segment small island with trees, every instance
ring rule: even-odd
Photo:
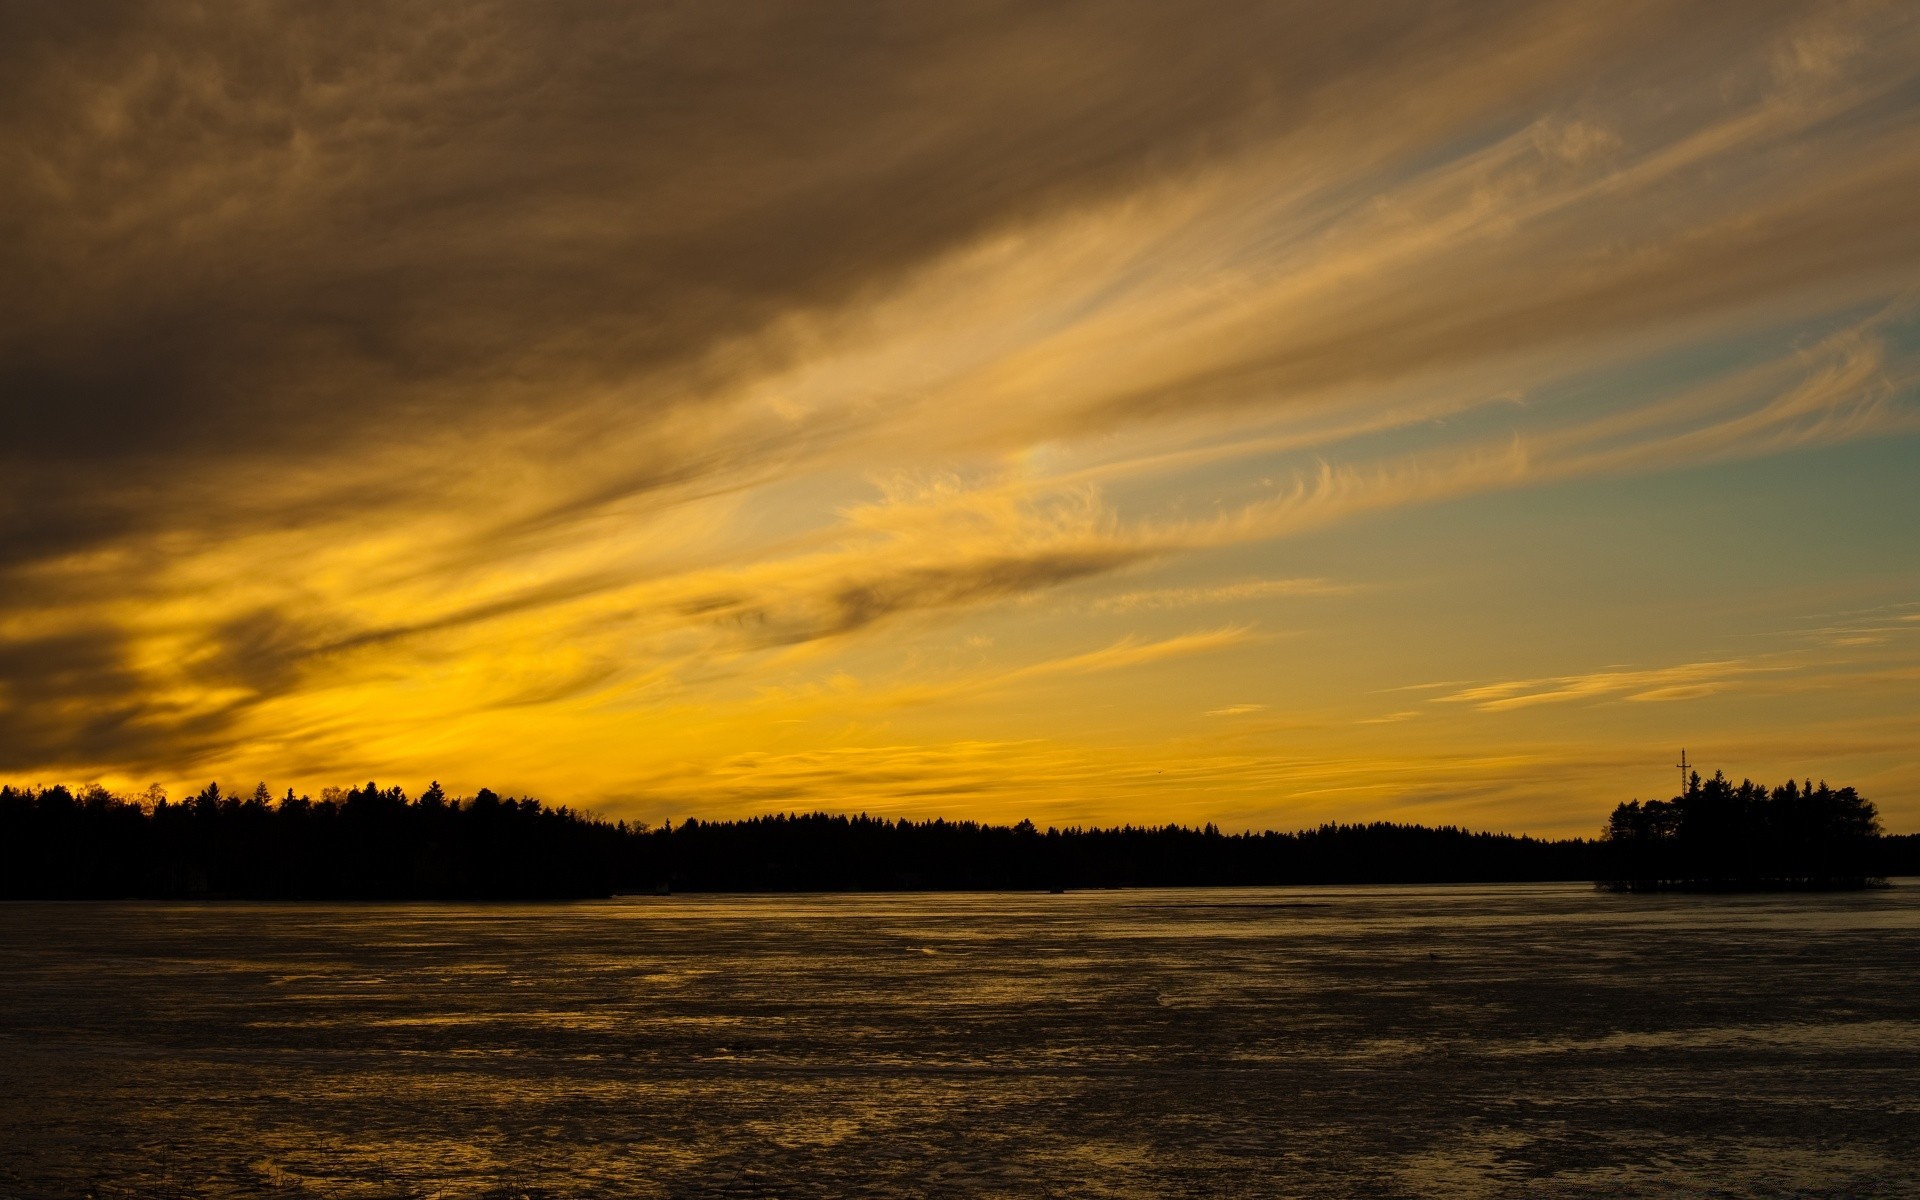
[[[1212,824],[1059,828],[811,813],[650,825],[617,821],[483,789],[470,797],[450,797],[436,782],[412,798],[400,787],[327,788],[318,799],[289,792],[277,798],[264,783],[242,796],[212,785],[178,802],[156,788],[132,798],[98,788],[0,786],[0,898],[150,898],[550,900],[678,891],[1057,890],[1075,888],[1584,881],[1615,891],[1828,890],[1882,885],[1888,876],[1920,874],[1920,835],[1885,836],[1873,804],[1851,788],[1791,782],[1772,788],[1694,773],[1675,798],[1620,804],[1598,838],[1551,839],[1396,823],[1330,824],[1307,830],[1224,833]]]
[[[1893,863],[1880,852],[1883,832],[1874,804],[1849,787],[1832,788],[1824,781],[1788,782],[1770,789],[1747,780],[1735,785],[1719,772],[1706,781],[1696,771],[1688,775],[1683,793],[1668,801],[1634,801],[1619,805],[1610,816],[1604,837],[1613,874],[1601,886],[1630,891],[1689,890],[1838,890],[1883,885]]]

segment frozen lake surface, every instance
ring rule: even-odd
[[[1615,896],[1572,885],[631,899],[559,906],[0,904],[0,1194],[13,1196],[560,1197],[699,1196],[1920,1196],[1920,880],[1888,891],[1814,896]]]

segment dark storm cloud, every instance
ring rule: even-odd
[[[998,554],[937,564],[900,564],[885,570],[857,569],[851,578],[825,578],[805,593],[761,596],[730,593],[697,596],[677,606],[683,615],[737,630],[750,646],[773,647],[844,637],[896,617],[1001,599],[1102,574],[1154,557],[1159,548],[1144,545],[1098,544],[1010,554]]]
[[[0,212],[5,212],[0,376],[1,537],[13,559],[53,555],[125,527],[200,519],[209,505],[169,475],[340,452],[389,439],[439,439],[451,428],[536,426],[562,417],[576,394],[679,366],[677,396],[698,396],[709,349],[788,310],[837,300],[990,227],[1177,168],[1247,135],[1252,123],[1296,120],[1313,92],[1346,71],[1501,18],[1495,5],[1433,6],[1420,12],[1292,6],[763,5],[666,8],[559,4],[532,6],[87,7],[10,6],[0,18]],[[669,398],[587,420],[645,422]]]
[[[150,767],[173,767],[222,742],[237,717],[240,705],[229,703],[183,709],[151,695],[153,681],[134,664],[130,640],[116,628],[95,627],[42,636],[0,640],[0,772],[107,762]]]
[[[171,770],[221,744],[253,706],[317,676],[323,678],[354,653],[462,628],[587,595],[607,586],[604,580],[584,579],[546,585],[488,603],[467,606],[431,619],[353,629],[317,623],[290,612],[261,608],[218,622],[180,641],[179,660],[167,665],[194,683],[193,694],[179,696],[176,679],[141,666],[134,639],[114,626],[92,625],[39,636],[0,640],[0,772],[41,765],[111,761]],[[547,693],[566,694],[605,677],[606,667],[565,689],[549,684]]]
[[[435,616],[402,622],[368,623],[358,627],[319,624],[292,613],[271,608],[254,609],[213,625],[205,633],[191,663],[194,677],[214,688],[239,688],[260,697],[282,692],[305,677],[339,668],[342,659],[361,651],[374,650],[468,628],[500,618],[542,609],[595,595],[614,587],[617,581],[601,575],[555,581],[485,602],[458,606]]]
[[[1110,571],[1150,556],[1150,551],[1142,547],[1112,546],[1032,555],[1008,555],[971,563],[917,567],[883,577],[854,581],[841,586],[831,594],[831,618],[822,632],[831,635],[848,633],[902,612],[968,604],[1050,587]]]

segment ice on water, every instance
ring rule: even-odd
[[[1920,882],[1882,892],[1790,897],[1615,896],[1573,886],[782,897],[651,897],[558,906],[0,905],[0,1195],[375,1197],[926,1196],[1920,1196]]]

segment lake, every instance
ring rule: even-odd
[[[80,903],[0,905],[0,1196],[382,1197],[879,1196],[1920,1196],[1920,880],[1880,892],[1786,896],[1613,895],[1574,885],[808,896],[680,896],[547,906]]]

